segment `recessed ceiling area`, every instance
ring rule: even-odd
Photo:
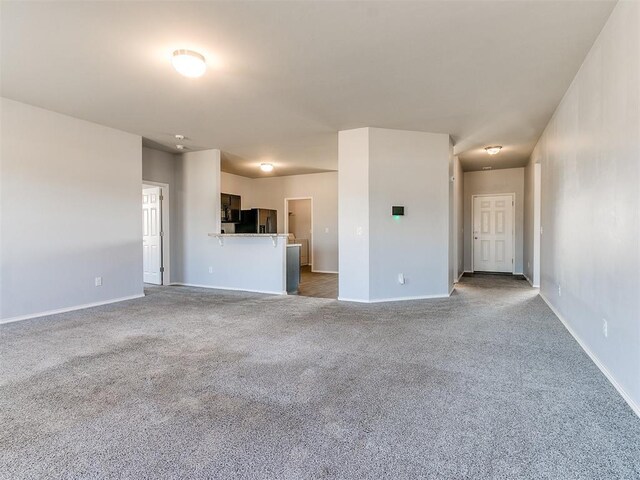
[[[337,131],[367,126],[452,134],[464,170],[523,166],[542,132],[614,6],[614,1],[532,1],[518,2],[153,2],[1,2],[1,96],[144,136],[145,143],[177,152],[175,134],[184,134],[186,150],[217,148],[223,150],[223,170],[253,177],[262,176],[260,163],[273,163],[273,176],[337,170]],[[181,49],[193,50],[206,57],[207,71],[199,78],[185,78],[172,68],[172,52]],[[483,147],[502,144],[502,152],[490,157]]]

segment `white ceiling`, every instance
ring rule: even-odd
[[[265,160],[274,163],[278,175],[337,169],[337,130],[367,126],[451,133],[465,170],[522,166],[614,6],[612,1],[522,1],[362,2],[1,2],[1,91],[3,96],[144,136],[149,144],[174,145],[173,134],[185,134],[190,149],[219,148],[224,151],[224,170],[249,176],[261,176],[257,165]],[[171,52],[181,47],[203,52],[210,68],[201,79],[187,79],[175,73],[170,62]],[[482,149],[489,144],[503,144],[503,151],[491,159]]]

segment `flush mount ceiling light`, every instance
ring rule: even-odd
[[[490,147],[485,147],[486,152],[490,155],[495,155],[499,153],[502,147],[503,146],[488,146]]]
[[[176,147],[176,149],[180,150],[184,150],[185,148],[185,146],[181,144],[177,144]]]
[[[263,163],[260,165],[260,169],[264,172],[269,172],[273,171],[274,167],[272,164],[268,163]]]
[[[175,137],[177,140],[181,140],[180,141],[185,139],[185,136],[180,134],[176,134]]]
[[[172,63],[177,72],[187,77],[192,78],[200,77],[205,73],[206,65],[204,56],[197,52],[184,49],[180,49],[173,52]]]

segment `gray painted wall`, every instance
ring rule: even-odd
[[[524,238],[523,247],[523,268],[524,274],[532,285],[539,288],[540,282],[540,193],[541,191],[540,164],[531,160],[525,168],[524,173],[525,188],[524,209],[524,225],[523,234]]]
[[[143,294],[142,271],[141,187],[141,137],[10,100],[1,98],[1,141],[0,190],[1,216],[0,319],[7,319],[139,295]],[[103,286],[95,287],[96,276],[103,277]]]
[[[533,160],[542,164],[541,293],[587,350],[640,415],[640,215],[640,3],[619,1],[534,150]],[[603,319],[608,321],[608,337],[603,332]]]
[[[339,299],[369,301],[369,273],[370,269],[369,258],[369,128],[364,128],[345,131],[340,131],[338,135],[338,178],[339,242]]]
[[[166,285],[172,283],[172,278],[173,266],[176,260],[172,252],[173,248],[172,235],[174,228],[176,211],[175,196],[171,193],[175,185],[175,168],[176,162],[175,155],[170,153],[149,148],[143,146],[142,151],[142,173],[143,181],[163,183],[169,185],[169,192],[163,192],[165,199],[165,203],[163,203],[163,218],[164,244],[163,253],[165,270],[162,282]],[[166,248],[168,244],[170,248]]]
[[[336,272],[338,268],[338,176],[337,172],[256,179],[255,183],[261,186],[257,191],[260,195],[260,204],[278,211],[278,232],[284,232],[284,198],[313,196],[313,251],[314,271]]]
[[[453,291],[453,286],[458,277],[457,270],[456,235],[455,236],[456,228],[456,209],[454,178],[455,164],[453,152],[453,142],[450,136],[449,138],[448,175],[447,179],[448,183],[449,198],[448,199],[449,204],[448,219],[448,240],[449,264],[448,269],[449,273],[448,284],[450,288],[449,294]]]
[[[455,264],[456,279],[460,277],[464,271],[464,173],[462,169],[461,163],[456,155],[454,158],[454,183],[453,181],[454,194],[454,249],[456,253]]]
[[[146,147],[142,147],[142,172],[143,180],[164,183],[171,185],[175,182],[175,155],[170,153]]]
[[[450,260],[449,213],[452,208],[449,175],[452,164],[449,135],[386,129],[369,128],[339,132],[340,283],[340,297],[368,301],[449,295],[452,275]],[[392,205],[405,205],[405,216],[396,219],[391,214]],[[397,281],[400,273],[404,274],[406,282],[403,286]]]
[[[449,245],[449,174],[450,142],[449,135],[397,130],[370,128],[369,180],[370,184],[370,300],[394,298],[448,295],[450,290]],[[391,216],[391,205],[405,205],[405,216],[398,221]],[[405,285],[399,284],[396,276],[402,272],[406,279]]]
[[[284,215],[288,215],[288,232],[294,234],[297,239],[305,239],[311,242],[312,223],[311,212],[311,200],[305,199],[293,200],[289,201],[289,211],[284,213]]]
[[[464,172],[464,265],[465,271],[472,271],[472,227],[471,223],[472,213],[472,196],[482,194],[515,193],[515,217],[514,221],[515,231],[515,243],[514,247],[515,257],[515,273],[523,273],[523,241],[524,219],[524,168],[500,169],[499,170]]]
[[[174,194],[176,209],[173,249],[172,253],[175,261],[172,265],[175,282],[199,285],[215,285],[208,273],[208,267],[213,265],[212,248],[214,239],[208,237],[208,233],[220,231],[220,150],[207,150],[198,152],[191,152],[176,156]]]

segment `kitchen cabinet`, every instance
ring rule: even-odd
[[[222,193],[221,196],[221,221],[224,223],[239,223],[241,220],[240,211],[241,213],[241,196],[232,194]]]

